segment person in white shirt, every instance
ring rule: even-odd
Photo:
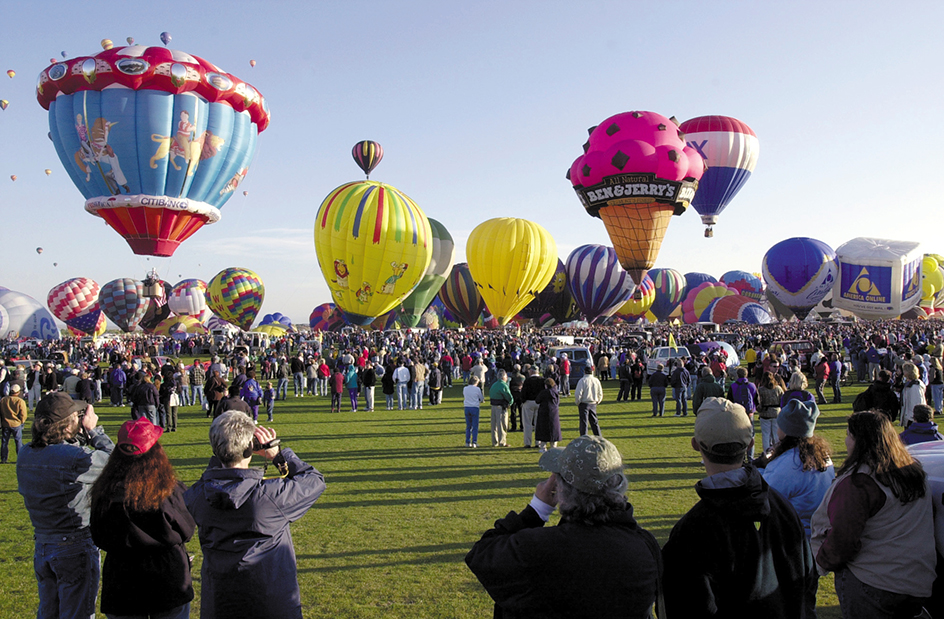
[[[484,400],[484,395],[482,390],[479,386],[479,379],[475,376],[470,376],[468,384],[463,390],[464,409],[466,421],[466,447],[477,448],[477,439],[480,407]]]
[[[588,428],[596,436],[602,436],[598,421],[596,406],[603,400],[603,391],[601,382],[593,373],[593,365],[587,362],[587,368],[583,376],[578,382],[575,389],[575,401],[578,407],[579,419],[579,431],[581,436],[587,434]]]

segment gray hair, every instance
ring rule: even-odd
[[[627,500],[625,493],[629,482],[623,473],[616,473],[605,482],[605,486],[600,494],[591,494],[579,490],[559,476],[557,483],[560,513],[562,517],[581,522],[595,524],[602,524],[609,521],[612,513],[622,513],[626,508]]]
[[[209,437],[212,450],[225,466],[235,464],[244,458],[246,449],[250,447],[255,430],[255,425],[250,417],[241,411],[226,411],[214,420],[210,428]]]
[[[479,382],[479,378],[477,376],[471,375],[468,381],[468,385],[478,385]]]
[[[507,380],[507,375],[506,371],[503,369],[497,372],[497,376],[498,380],[503,381]]]
[[[791,374],[787,387],[789,391],[797,391],[804,390],[808,387],[808,382],[804,374],[800,372],[795,372]]]

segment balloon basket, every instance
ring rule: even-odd
[[[707,238],[713,238],[714,234],[713,230],[711,227],[707,227],[704,232],[704,237]]]

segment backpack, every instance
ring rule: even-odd
[[[736,382],[731,384],[732,394],[735,402],[743,406],[748,414],[754,413],[756,411],[756,407],[754,399],[751,395],[750,389],[748,383],[742,383]]]

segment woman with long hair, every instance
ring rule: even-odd
[[[184,502],[184,486],[178,479],[158,439],[164,431],[143,417],[126,423],[120,428],[117,446],[91,490],[90,529],[94,543],[107,553],[102,573],[101,611],[111,619],[130,616],[175,619],[189,617],[190,603],[194,596],[186,543],[193,535],[196,525]]]
[[[777,419],[781,408],[780,401],[786,389],[781,378],[769,371],[763,373],[758,388],[758,397],[759,403],[757,408],[762,438],[763,451],[765,452],[779,440],[777,430]]]
[[[919,613],[924,599],[930,597],[935,576],[935,554],[932,503],[925,471],[906,449],[887,416],[879,411],[862,411],[849,416],[846,438],[847,458],[812,518],[812,550],[821,571],[835,571],[835,586],[844,618],[886,618],[913,617]]]

